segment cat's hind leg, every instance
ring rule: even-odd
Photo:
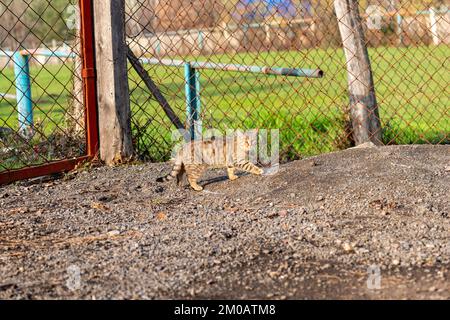
[[[262,175],[264,171],[263,170],[252,163],[247,161],[244,162],[235,164],[235,167],[241,170],[257,175]]]
[[[177,185],[179,186],[183,186],[184,184],[186,173],[186,171],[184,165],[182,165],[182,167],[177,175]]]
[[[197,165],[186,165],[185,168],[188,181],[191,187],[196,191],[202,191],[203,187],[199,185],[197,181],[201,176],[204,170],[205,169],[201,166]]]

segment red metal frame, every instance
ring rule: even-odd
[[[0,173],[0,185],[15,181],[69,171],[75,168],[79,163],[90,160],[97,155],[99,148],[97,108],[96,82],[95,61],[94,35],[93,14],[93,0],[79,0],[81,23],[81,41],[83,57],[83,67],[82,74],[84,86],[85,119],[86,129],[86,135],[87,155],[73,159],[67,159],[48,163],[44,165],[36,166],[15,170],[10,170]]]
[[[99,146],[99,135],[97,109],[96,77],[95,66],[94,28],[93,19],[93,0],[80,0],[81,24],[81,37],[83,53],[83,68],[82,75],[84,83],[84,90],[86,113],[87,147],[87,152],[89,157],[93,157],[98,154]]]

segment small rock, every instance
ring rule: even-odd
[[[286,217],[288,213],[287,210],[283,209],[284,210],[280,210],[278,214],[280,217]]]
[[[163,212],[159,212],[156,216],[156,217],[159,221],[163,221],[167,219],[167,215]]]
[[[275,271],[269,271],[268,273],[271,278],[275,278],[279,276],[279,273]]]
[[[354,249],[352,245],[350,243],[346,242],[342,245],[342,246],[345,252],[350,252],[354,251]]]
[[[318,201],[323,201],[325,199],[324,196],[320,195],[315,199]]]
[[[116,230],[111,230],[113,231],[109,231],[108,234],[107,232],[108,236],[116,236],[120,234],[120,231]]]
[[[364,248],[359,248],[357,251],[358,254],[365,254],[370,252],[368,249]]]
[[[327,263],[325,264],[320,268],[323,270],[329,269],[331,266],[331,265]]]

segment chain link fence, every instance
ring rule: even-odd
[[[229,128],[249,129],[253,128],[280,129],[280,153],[283,161],[341,149],[351,146],[353,133],[348,113],[349,103],[346,63],[333,2],[329,0],[131,0],[126,3],[127,43],[142,64],[158,91],[151,90],[130,64],[129,77],[133,136],[136,149],[143,160],[161,161],[169,158],[172,146],[171,131],[176,128],[161,106],[167,105],[186,126],[195,118],[203,131],[212,128],[224,131]],[[449,102],[450,7],[448,1],[431,1],[376,0],[358,2],[372,68],[382,128],[382,139],[384,144],[446,143],[450,141]],[[324,72],[324,77],[316,77],[318,69]]]
[[[82,74],[83,66],[82,43],[80,35],[80,2],[76,0],[0,0],[0,173],[6,174],[13,170],[38,166],[52,163],[58,160],[79,158],[87,154],[86,138],[85,109]]]

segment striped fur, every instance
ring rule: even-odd
[[[263,170],[247,160],[247,154],[251,147],[251,142],[250,137],[243,135],[235,135],[230,137],[215,138],[208,140],[196,140],[186,143],[178,152],[176,156],[174,165],[170,174],[165,177],[157,179],[158,182],[165,182],[170,181],[176,178],[179,185],[183,183],[185,174],[190,185],[194,190],[199,191],[204,189],[197,182],[208,167],[218,168],[223,167],[227,168],[228,178],[233,181],[239,177],[234,174],[236,169],[259,175],[263,174]]]

